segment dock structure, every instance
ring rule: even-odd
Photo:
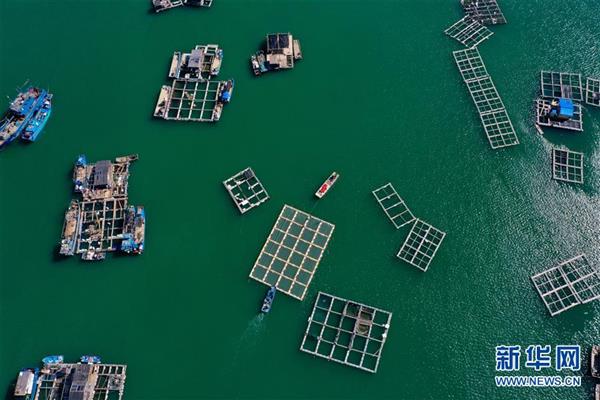
[[[573,183],[583,184],[584,180],[583,175],[583,153],[573,151],[566,149],[553,148],[552,153],[552,159],[553,179]]]
[[[35,391],[30,398],[40,400],[95,400],[122,399],[124,392],[127,366],[115,364],[67,363],[46,364],[40,371]]]
[[[467,87],[478,112],[487,137],[492,149],[497,149],[520,144],[509,116],[494,84],[476,47],[468,49],[454,51],[453,54],[460,73]]]
[[[241,214],[243,214],[252,209],[258,206],[270,198],[266,190],[252,169],[249,167],[222,182]]]
[[[482,24],[487,25],[505,24],[507,23],[506,19],[499,6],[496,0],[461,0],[461,3],[467,15],[476,20]]]
[[[219,74],[223,56],[223,50],[216,44],[207,44],[205,45],[197,45],[188,53],[183,53],[178,51],[174,52],[169,70],[168,77],[172,79],[199,80],[207,80]]]
[[[387,339],[391,321],[392,313],[387,311],[325,293],[319,292],[311,314],[308,320],[308,325],[300,346],[301,351],[332,361],[373,373],[377,372],[384,345]]]
[[[135,236],[134,245],[139,254],[143,248],[144,234],[143,230],[144,226],[143,221],[135,226],[131,223],[125,224],[128,206],[128,192],[129,170],[130,164],[139,158],[136,154],[122,157],[117,157],[114,161],[104,160],[88,164],[84,156],[80,156],[74,168],[73,179],[75,186],[75,192],[81,194],[81,199],[72,200],[65,216],[59,254],[67,256],[78,254],[84,260],[105,260],[106,253],[121,250],[121,245],[124,239]]]
[[[544,126],[577,131],[583,131],[583,121],[582,108],[579,103],[573,102],[570,104],[571,114],[568,118],[563,119],[553,118],[551,113],[557,108],[561,101],[560,99],[554,99],[539,97],[541,98],[536,99],[535,105],[536,113],[536,124],[540,126]]]
[[[333,233],[335,225],[287,205],[284,205],[250,273],[251,278],[265,284],[301,301],[303,300]]]
[[[398,229],[410,223],[416,219],[403,200],[399,195],[391,183],[388,183],[372,191],[374,196],[389,219],[397,229]]]
[[[536,289],[551,315],[554,316],[578,305],[587,303],[600,298],[600,272],[589,263],[585,254],[581,254],[533,276],[531,278]]]
[[[545,71],[541,71],[540,76],[540,84],[542,93],[542,97],[553,98],[567,98],[576,101],[583,101],[583,94],[582,79],[580,74],[564,72]]]
[[[152,5],[155,12],[157,13],[174,8],[186,5],[200,7],[210,7],[213,0],[152,0]]]
[[[600,79],[597,79],[588,77],[586,81],[586,103],[593,106],[600,107]]]
[[[493,32],[469,16],[466,16],[455,23],[444,31],[445,34],[451,37],[467,47],[472,48],[477,46],[482,42],[492,36]]]
[[[429,266],[436,254],[442,242],[445,237],[446,233],[419,219],[417,219],[412,227],[410,232],[397,254],[398,258],[416,267],[424,272],[428,270]]]

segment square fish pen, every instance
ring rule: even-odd
[[[542,97],[557,98],[561,97],[579,101],[583,101],[583,92],[581,75],[572,73],[547,71],[541,71],[540,81],[542,93]]]
[[[385,344],[393,313],[348,300],[319,291],[300,347],[301,351],[332,361],[373,373],[377,372],[384,344]]]
[[[280,291],[299,300],[303,300],[331,237],[335,226],[325,221],[287,205],[285,205],[275,223],[250,273],[250,277],[269,286],[274,286]]]
[[[477,21],[468,16],[466,16],[455,23],[444,31],[444,33],[456,40],[462,44],[469,48],[475,47],[488,38],[494,33]]]
[[[593,106],[600,107],[600,79],[587,78],[586,83],[586,103]]]
[[[387,216],[397,229],[415,220],[415,217],[406,205],[404,201],[399,195],[391,183],[385,185],[372,191],[372,192],[376,199]]]
[[[174,80],[172,86],[164,115],[164,119],[171,120],[205,122],[211,122],[215,120],[215,115],[214,111],[218,101],[220,89],[222,82],[216,81],[196,81]]]
[[[127,207],[127,199],[120,199],[111,198],[109,199],[90,201],[82,201],[80,208],[80,223],[79,228],[76,253],[82,254],[82,258],[86,258],[86,255],[96,254],[118,250],[118,245],[121,241],[123,232],[125,211]]]
[[[553,172],[553,179],[574,183],[583,183],[583,153],[560,149],[553,148],[552,156]]]
[[[554,316],[562,312],[578,305],[587,303],[600,298],[600,274],[598,270],[590,265],[584,253],[531,277],[535,287],[551,315]]]
[[[473,48],[471,49],[467,49],[454,51],[453,54],[460,73],[465,82],[475,79],[483,78],[489,76],[488,72],[477,48]]]
[[[439,230],[425,222],[417,219],[412,228],[408,236],[398,252],[397,257],[406,262],[418,268],[424,272],[426,272],[444,238],[446,233]]]
[[[496,0],[460,0],[467,15],[485,25],[506,24],[507,22]]]
[[[223,184],[237,207],[240,213],[243,214],[253,208],[258,206],[270,198],[266,190],[263,186],[261,182],[255,174],[251,167],[249,167],[224,181]]]
[[[538,98],[536,101],[536,123],[541,126],[544,126],[577,131],[583,131],[583,127],[582,110],[581,105],[575,102],[573,104],[573,118],[564,121],[556,120],[550,118],[550,113],[552,106],[551,104],[552,100],[544,98]]]

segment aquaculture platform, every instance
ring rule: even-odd
[[[301,351],[332,361],[373,373],[377,372],[384,345],[386,341],[393,313],[325,293],[319,292],[311,314],[308,320],[308,325],[300,347]]]
[[[222,182],[234,202],[240,213],[243,214],[253,208],[258,206],[270,198],[266,190],[252,169],[249,167]]]
[[[506,19],[499,6],[496,0],[461,0],[461,3],[467,15],[485,25],[505,24],[507,23]]]
[[[288,33],[276,33],[267,35],[265,50],[260,50],[252,56],[250,60],[252,69],[255,75],[260,75],[270,71],[294,68],[294,62],[303,58],[299,40],[293,38],[292,34]]]
[[[573,183],[577,183],[581,184],[584,182],[583,175],[583,153],[562,149],[553,148],[552,155],[552,159],[553,179]]]
[[[397,229],[410,223],[416,219],[403,200],[399,195],[391,183],[387,183],[387,184],[372,191],[373,194],[388,218],[394,225]]]
[[[586,81],[586,103],[593,106],[600,107],[600,79],[590,78],[588,77]]]
[[[536,117],[536,124],[540,126],[544,126],[577,131],[583,131],[583,122],[582,109],[581,105],[575,102],[571,102],[569,109],[571,110],[568,118],[561,119],[552,117],[553,109],[557,114],[561,108],[558,108],[561,102],[561,99],[553,99],[540,97],[535,101]]]
[[[466,16],[455,23],[444,31],[444,33],[453,38],[462,44],[469,48],[475,47],[488,38],[493,35],[493,32],[469,16]]]
[[[398,258],[416,267],[425,273],[436,254],[442,242],[445,237],[446,233],[421,220],[416,219],[407,237],[401,247],[397,255]]]
[[[207,45],[198,45],[188,53],[174,52],[169,71],[168,77],[172,79],[199,80],[207,80],[219,74],[223,57],[223,51],[217,44],[209,44]]]
[[[85,156],[79,156],[74,168],[73,177],[75,192],[81,194],[81,200],[72,200],[65,216],[59,254],[67,256],[78,254],[85,260],[103,260],[107,252],[122,250],[121,246],[123,239],[134,238],[134,247],[140,254],[143,247],[145,232],[139,227],[145,228],[145,214],[141,216],[142,222],[138,217],[138,224],[126,223],[128,204],[128,190],[129,168],[131,163],[139,158],[136,154],[118,158],[113,161],[105,160],[92,164],[87,162]]]

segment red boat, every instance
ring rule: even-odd
[[[316,197],[320,199],[320,198],[324,197],[331,188],[336,182],[339,177],[338,173],[334,171],[320,187],[315,194]]]

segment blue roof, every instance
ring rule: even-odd
[[[560,98],[559,101],[560,111],[560,115],[565,116],[570,118],[574,116],[574,105],[572,99]]]

